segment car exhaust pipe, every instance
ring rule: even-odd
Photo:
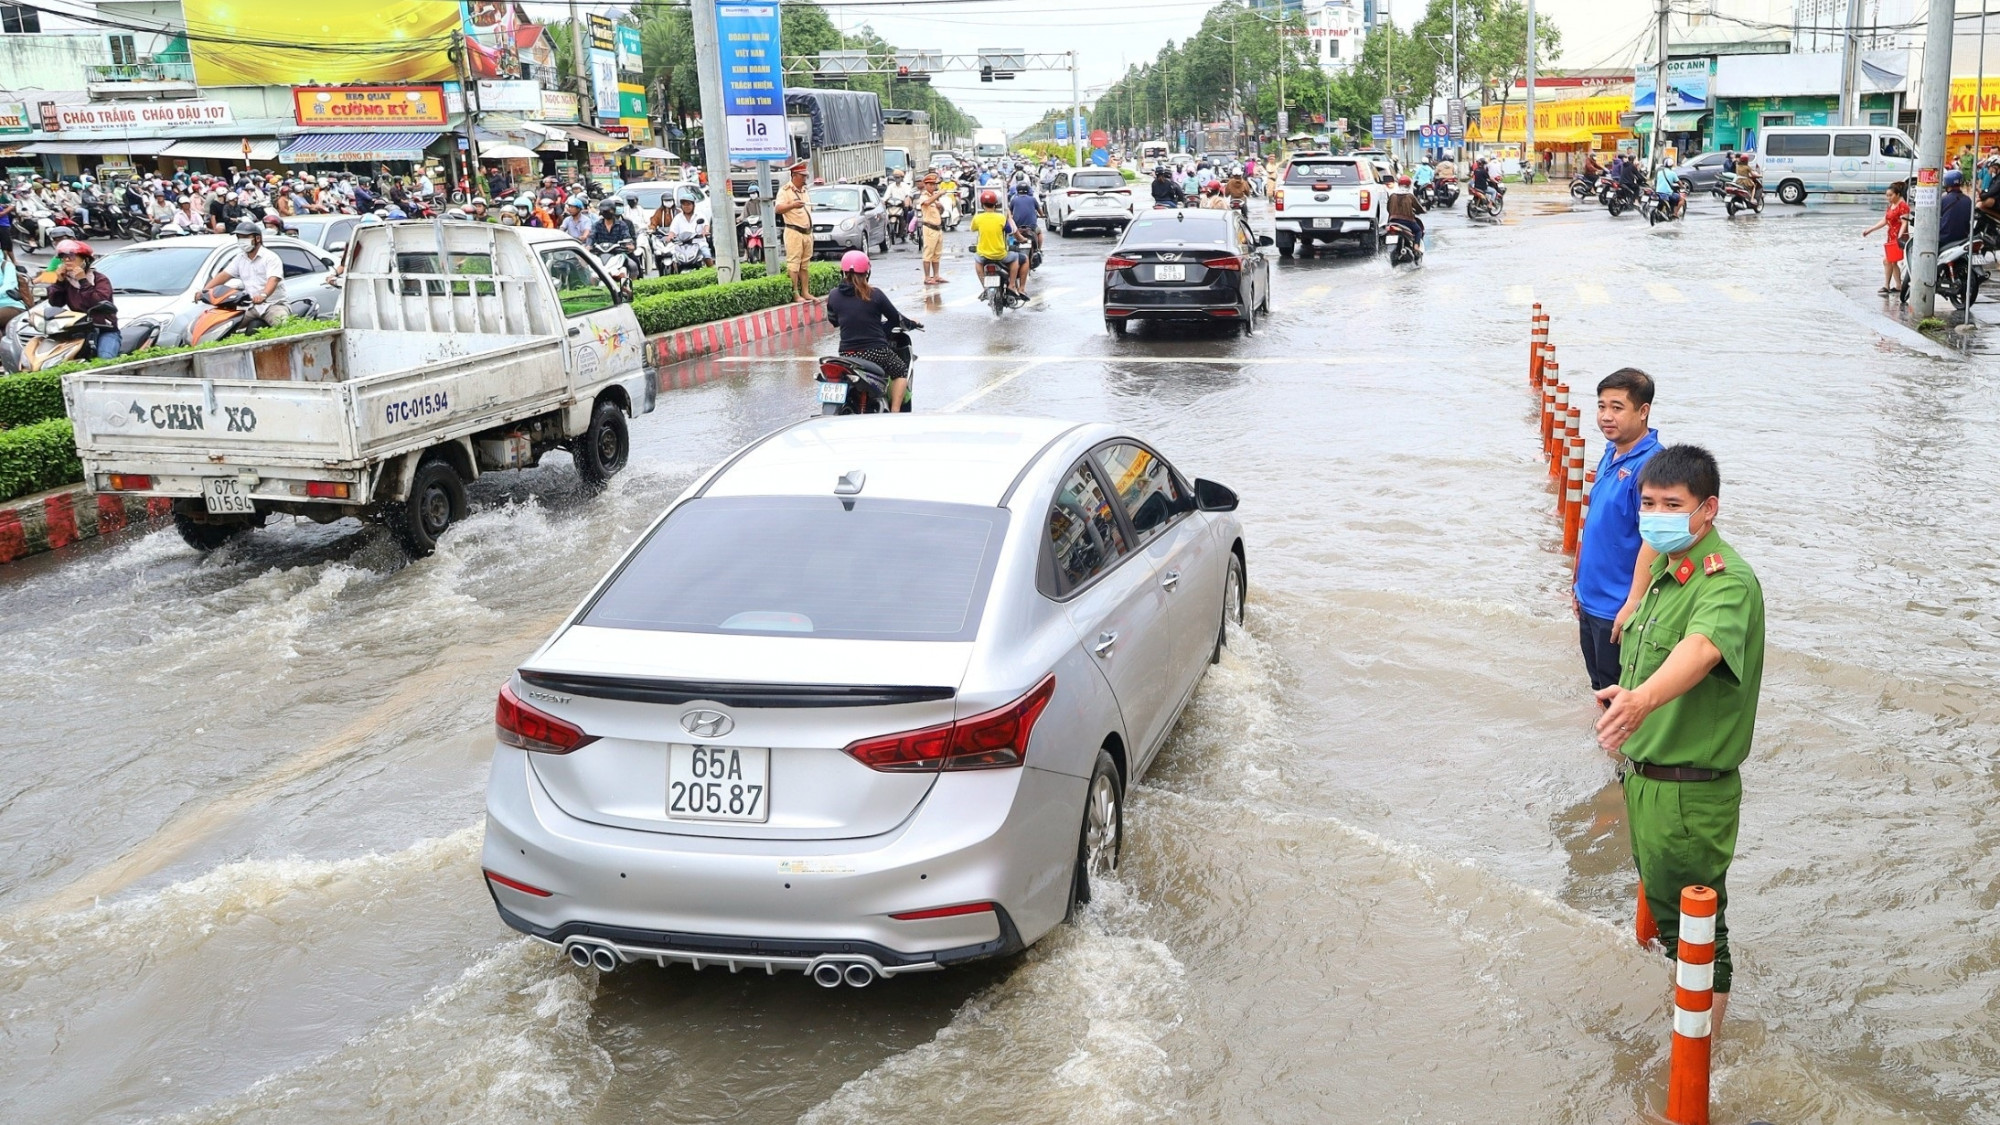
[[[568,947],[568,957],[578,968],[590,968],[592,963],[591,952],[586,946],[581,944],[573,944]]]
[[[616,954],[610,949],[603,947],[599,947],[591,953],[591,961],[594,967],[601,973],[609,973],[615,971],[619,966],[620,962]]]
[[[856,962],[848,964],[843,975],[846,983],[850,986],[856,988],[864,988],[873,983],[876,978],[876,974],[873,968],[866,963]]]
[[[822,987],[830,989],[839,987],[844,981],[844,974],[841,966],[833,962],[823,962],[813,968],[811,973],[812,979]]]
[[[601,973],[611,973],[620,966],[621,960],[613,948],[593,942],[577,940],[567,944],[565,950],[570,960],[579,968],[594,968]]]

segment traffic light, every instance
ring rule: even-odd
[[[992,82],[994,79],[994,72],[992,66],[989,64],[982,63],[980,70],[980,80],[983,82]]]

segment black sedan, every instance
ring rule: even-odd
[[[1253,233],[1242,212],[1230,209],[1161,209],[1143,213],[1127,227],[1106,261],[1103,296],[1106,327],[1116,335],[1125,335],[1129,323],[1138,319],[1224,321],[1240,324],[1245,335],[1253,332],[1258,314],[1268,312],[1271,277],[1270,260],[1265,250],[1274,240]]]

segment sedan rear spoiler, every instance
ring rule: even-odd
[[[954,698],[956,691],[954,687],[820,684],[783,684],[593,675],[522,670],[518,674],[525,683],[547,690],[585,697],[660,704],[680,704],[699,701],[744,708],[823,708],[879,706],[927,702]]]

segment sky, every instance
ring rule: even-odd
[[[1102,88],[1124,73],[1127,65],[1151,59],[1169,39],[1179,42],[1198,29],[1203,15],[1218,0],[962,0],[956,3],[910,0],[897,4],[843,4],[819,0],[836,22],[849,32],[867,23],[887,40],[905,48],[933,48],[949,54],[971,54],[986,46],[1050,52],[1076,48],[1086,102],[1092,87]],[[1651,56],[1648,0],[1537,0],[1537,12],[1553,18],[1564,35],[1563,66],[1630,66]],[[956,73],[933,82],[984,125],[1018,129],[1039,118],[1045,109],[1068,103],[1071,81],[1068,71],[1024,73],[1011,82],[980,83],[976,73]],[[1391,16],[1405,28],[1423,16],[1423,0],[1392,3]]]

